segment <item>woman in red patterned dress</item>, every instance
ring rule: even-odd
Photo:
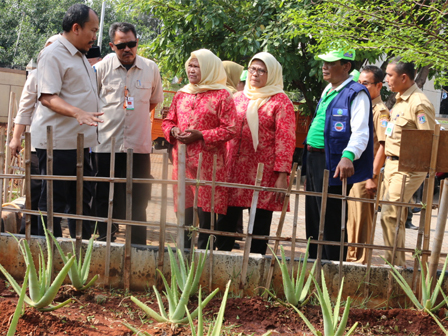
[[[173,146],[173,179],[177,179],[178,144],[186,144],[186,179],[196,179],[199,157],[199,153],[203,154],[200,180],[212,181],[213,157],[217,153],[217,160],[216,181],[226,181],[226,142],[236,135],[235,124],[236,111],[232,96],[226,86],[226,75],[221,60],[210,51],[205,49],[192,52],[185,66],[188,77],[190,83],[178,91],[173,99],[169,112],[162,125],[165,137]],[[211,220],[211,187],[199,187],[198,196],[198,210],[200,227],[209,229]],[[185,225],[193,225],[193,204],[195,187],[191,185],[186,187]],[[227,209],[227,190],[222,187],[217,187],[215,191],[215,212],[219,214],[225,214]],[[200,233],[198,240],[198,248],[205,249],[209,235]],[[175,211],[177,211],[177,186],[174,184],[174,199]]]
[[[263,52],[253,56],[248,69],[248,78],[244,91],[235,94],[234,99],[237,111],[237,135],[228,144],[228,182],[254,185],[258,164],[263,162],[264,168],[261,186],[281,188],[287,188],[295,144],[295,116],[293,106],[283,90],[282,67],[271,54]],[[254,235],[269,235],[273,211],[281,211],[285,193],[263,192],[259,193],[253,232]],[[220,216],[217,225],[217,230],[235,232],[237,221],[243,210],[250,207],[252,199],[253,191],[245,189],[233,188],[228,188],[228,207],[226,216]],[[230,251],[234,245],[235,238],[219,236],[217,242],[218,250]],[[266,253],[267,241],[253,239],[251,247],[251,253]]]

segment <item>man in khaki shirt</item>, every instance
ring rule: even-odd
[[[382,70],[375,66],[367,66],[362,69],[358,81],[368,89],[372,101],[374,134],[374,156],[373,175],[371,179],[354,184],[350,192],[350,197],[365,198],[369,198],[373,199],[376,191],[378,174],[384,163],[385,159],[384,143],[386,138],[385,133],[386,127],[389,120],[389,111],[383,102],[380,94],[383,84],[384,74]],[[352,201],[348,201],[348,210],[347,231],[349,243],[369,243],[371,237],[374,208],[373,204]],[[362,248],[349,246],[347,254],[347,261],[366,263],[366,250]]]
[[[87,52],[96,39],[99,21],[95,12],[87,6],[80,4],[75,4],[69,8],[63,19],[62,25],[63,33],[52,45],[44,49],[38,62],[37,75],[37,97],[40,101],[31,125],[32,145],[36,148],[41,174],[46,176],[47,144],[47,126],[53,126],[53,175],[63,175],[76,176],[77,152],[77,133],[84,133],[84,175],[92,175],[90,160],[89,147],[97,145],[96,128],[90,126],[96,126],[101,120],[97,118],[103,113],[98,113],[98,99],[95,75],[85,56]],[[53,212],[64,213],[68,207],[68,213],[76,213],[76,181],[53,181],[54,200]],[[91,189],[89,183],[84,183],[83,214],[90,215]],[[39,202],[39,210],[47,211],[47,183],[43,180],[41,196]],[[83,226],[82,238],[87,239],[91,236],[90,223],[86,221]],[[54,232],[56,236],[61,236],[60,218],[54,217]],[[76,228],[75,221],[69,220],[70,235],[73,239],[76,234]],[[43,235],[42,223],[39,218],[39,234]]]
[[[404,202],[409,202],[412,196],[425,179],[426,173],[418,173],[398,171],[398,166],[401,146],[407,145],[401,143],[402,129],[412,129],[433,130],[435,126],[435,108],[414,82],[415,68],[413,63],[403,63],[399,57],[392,60],[386,68],[386,80],[392,92],[397,92],[396,102],[390,113],[391,119],[386,130],[385,152],[387,156],[386,160],[384,181],[385,187],[385,193],[384,200],[398,202],[400,197],[403,176],[407,176],[404,194]],[[384,204],[381,213],[381,222],[383,230],[384,244],[393,247],[395,235],[398,207]],[[405,247],[405,222],[407,215],[405,207],[400,220],[398,239],[398,247]],[[388,261],[400,266],[405,266],[405,252],[398,252],[392,257],[392,251],[386,251],[385,256]]]
[[[104,123],[99,126],[99,144],[93,150],[93,159],[96,176],[110,176],[110,153],[115,152],[115,177],[126,177],[126,152],[129,148],[133,149],[133,178],[150,178],[150,153],[152,148],[151,127],[151,111],[159,103],[163,101],[163,92],[160,74],[157,65],[152,61],[137,55],[138,41],[134,25],[127,23],[114,23],[110,28],[109,34],[111,41],[110,46],[116,54],[109,58],[98,63],[94,67],[96,71],[99,97],[101,110],[104,114]],[[132,220],[146,221],[146,209],[150,195],[150,185],[135,183],[133,189]],[[109,183],[96,183],[95,206],[97,216],[107,217],[108,207]],[[125,203],[125,184],[115,184],[114,201],[114,218],[125,218],[126,212]],[[137,244],[146,244],[146,227],[132,226],[131,242]],[[98,223],[100,239],[106,239],[106,222]],[[116,139],[115,148],[111,147],[111,137]]]

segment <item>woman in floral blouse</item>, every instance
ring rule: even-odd
[[[186,179],[196,179],[199,157],[199,153],[203,154],[200,179],[211,181],[213,169],[213,156],[217,155],[216,181],[226,181],[226,142],[234,137],[236,133],[235,126],[236,111],[232,96],[226,86],[226,75],[221,60],[209,50],[202,49],[192,52],[185,66],[188,78],[190,83],[181,89],[174,97],[169,112],[162,125],[165,137],[173,146],[173,179],[177,179],[178,146],[186,143]],[[198,195],[198,210],[200,227],[209,229],[211,218],[211,187],[204,186],[199,188]],[[191,185],[186,187],[185,225],[193,225],[193,204],[195,187]],[[217,187],[215,191],[215,212],[219,214],[225,214],[227,209],[227,190],[222,187]],[[207,246],[208,234],[199,234],[198,248],[203,249]],[[177,186],[174,184],[174,199],[175,211],[177,211]]]
[[[287,188],[295,144],[295,116],[293,106],[283,90],[282,67],[271,54],[263,52],[254,56],[249,64],[248,77],[244,91],[235,94],[234,99],[237,111],[236,125],[238,134],[228,144],[228,182],[255,185],[258,164],[263,162],[264,168],[261,186],[281,188]],[[228,188],[228,207],[226,216],[220,216],[217,225],[217,230],[235,232],[236,224],[244,209],[250,207],[252,199],[253,191],[239,188]],[[284,193],[264,192],[259,193],[253,232],[254,235],[269,235],[273,211],[280,211],[283,205]],[[235,238],[219,236],[217,242],[218,250],[230,251],[234,245]],[[251,253],[266,253],[267,241],[253,239],[251,247]]]

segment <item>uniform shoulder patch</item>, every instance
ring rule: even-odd
[[[427,119],[426,121],[426,117],[425,113],[420,113],[417,115],[418,121],[421,125],[422,124],[426,123]]]
[[[380,120],[389,120],[390,118],[390,116],[388,112],[384,112],[382,111],[380,115]]]

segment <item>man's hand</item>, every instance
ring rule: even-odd
[[[189,144],[203,139],[203,136],[201,131],[192,129],[186,129],[184,132],[177,136],[177,140],[185,144]]]
[[[276,188],[287,189],[288,185],[287,180],[287,173],[283,172],[281,172],[278,177],[275,183],[274,187]],[[277,202],[277,200],[281,202],[283,202],[285,195],[285,193],[280,192],[276,192],[275,202]]]
[[[96,117],[103,115],[103,112],[86,112],[82,110],[79,110],[74,116],[77,120],[80,125],[84,125],[83,124],[91,126],[97,126],[98,122],[102,123],[104,121]]]
[[[348,178],[354,175],[354,168],[353,163],[350,159],[346,158],[341,158],[340,162],[339,162],[334,175],[333,178],[335,178],[339,176],[341,181],[345,178]]]
[[[365,188],[367,193],[372,196],[374,196],[376,194],[377,190],[377,185],[375,180],[373,179],[368,179],[366,182]]]
[[[22,148],[21,143],[21,139],[12,138],[9,145],[11,151],[11,155],[13,156],[19,154]]]

